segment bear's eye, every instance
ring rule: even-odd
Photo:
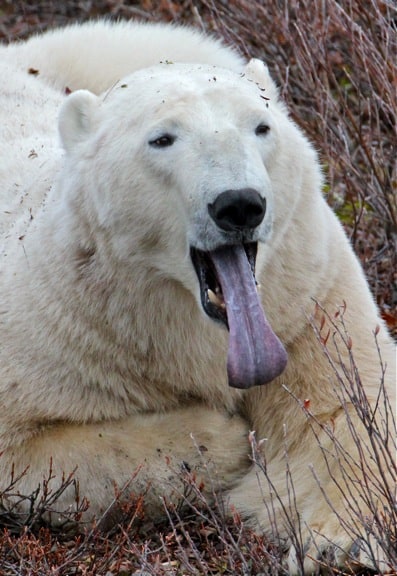
[[[260,123],[256,128],[255,130],[255,134],[259,136],[264,135],[265,135],[270,131],[270,127],[266,124],[265,123]]]
[[[175,141],[176,137],[170,134],[164,134],[153,140],[149,141],[149,145],[156,148],[163,148],[171,146]]]

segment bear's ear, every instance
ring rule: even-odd
[[[87,90],[78,90],[67,97],[65,102],[61,108],[59,118],[59,131],[63,145],[66,151],[70,151],[74,146],[85,139],[95,126],[96,112],[99,102],[99,98]]]
[[[272,79],[269,72],[268,68],[263,61],[253,58],[248,63],[245,68],[244,73],[246,78],[254,82],[265,92],[265,96],[273,100],[277,100],[279,96],[279,92],[277,87],[275,83]]]

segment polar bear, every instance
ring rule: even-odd
[[[291,120],[265,65],[256,59],[247,63],[233,50],[193,30],[165,25],[97,22],[61,29],[0,49],[1,192],[0,385],[0,487],[5,490],[13,476],[23,473],[17,489],[26,495],[41,487],[51,465],[54,488],[72,471],[90,505],[86,515],[101,517],[113,501],[115,484],[121,487],[132,480],[132,490],[145,492],[145,503],[151,514],[162,514],[164,498],[170,501],[180,498],[180,467],[194,471],[206,497],[211,498],[215,482],[207,482],[210,473],[229,507],[235,507],[260,531],[279,536],[289,550],[290,573],[314,571],[317,558],[333,545],[335,564],[367,558],[344,524],[352,513],[345,498],[360,500],[360,468],[347,480],[337,456],[358,456],[352,430],[361,431],[358,414],[342,396],[338,371],[358,374],[370,404],[375,406],[384,385],[392,402],[395,379],[394,345],[378,313],[359,264],[338,221],[322,196],[322,177],[317,154],[299,128]],[[254,431],[265,460],[262,470],[252,464],[247,432]],[[68,488],[56,502],[58,515],[76,505],[75,493]],[[302,551],[291,537],[291,524],[302,534]],[[319,340],[329,324],[332,345],[324,347]],[[379,481],[393,482],[386,469]],[[344,330],[336,329],[340,309]],[[363,502],[362,517],[369,513]]]

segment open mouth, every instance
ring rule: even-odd
[[[281,374],[286,365],[287,359],[286,351],[268,322],[259,299],[255,277],[255,266],[257,250],[256,243],[223,246],[210,252],[204,252],[191,247],[191,256],[199,281],[202,307],[210,318],[225,325],[229,331],[229,341],[227,367],[229,385],[238,388],[247,388],[269,382]]]
[[[221,323],[227,328],[229,328],[225,302],[220,282],[218,278],[215,266],[210,252],[205,252],[191,247],[191,258],[195,268],[199,280],[201,301],[204,310],[210,318]],[[243,245],[255,282],[255,268],[257,249],[257,243],[248,243]]]

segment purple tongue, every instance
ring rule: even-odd
[[[287,355],[283,346],[272,330],[264,314],[258,295],[252,270],[243,246],[228,246],[216,250],[210,253],[222,290],[225,303],[229,328],[229,344],[227,366],[229,385],[236,388],[247,388],[269,382],[282,373],[286,365]]]

